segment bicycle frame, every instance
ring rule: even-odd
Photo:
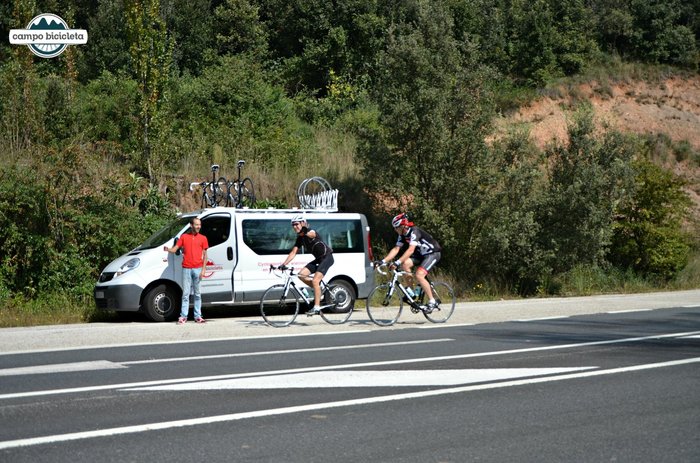
[[[237,164],[237,169],[238,173],[236,181],[237,197],[237,202],[234,207],[240,207],[242,203],[242,186],[241,171],[242,167],[245,163],[245,161],[243,160],[239,160]]]
[[[294,276],[298,277],[298,273],[295,274],[293,268],[289,268],[284,270],[280,270],[281,274],[276,273],[271,267],[270,271],[272,271],[279,277],[285,279],[284,285],[283,296],[286,298],[291,288],[299,297],[302,300],[310,307],[312,306],[314,302],[313,295],[307,298],[302,289],[294,280]],[[328,286],[322,279],[320,283],[321,291],[321,298],[328,289]],[[335,304],[321,305],[322,309],[333,306]],[[312,291],[313,291],[313,288],[309,287]]]
[[[401,277],[405,275],[413,275],[412,272],[401,271],[394,269],[389,269],[392,273],[392,278],[390,283],[390,288],[387,297],[389,298],[393,295],[396,288],[399,288],[405,297],[407,302],[414,312],[421,310],[420,305],[420,299],[423,293],[419,296],[413,296],[409,293],[407,288],[400,280]],[[432,282],[428,279],[429,284],[432,286]]]

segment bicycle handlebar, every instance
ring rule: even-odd
[[[210,183],[206,181],[202,182],[191,182],[189,186],[189,191],[194,191],[194,188],[198,186],[205,187],[205,186]]]
[[[395,269],[397,268],[392,268],[392,263],[380,263],[379,265],[375,265],[374,270],[383,275],[387,275],[392,272],[398,275],[404,275],[411,274],[413,273]]]
[[[286,272],[289,272],[289,275],[292,276],[294,275],[294,268],[289,266],[282,266],[282,265],[275,267],[274,265],[270,265],[269,273],[270,272],[271,273],[274,271],[278,270],[282,273],[279,274]]]

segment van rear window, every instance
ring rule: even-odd
[[[242,221],[243,239],[244,243],[258,255],[287,254],[292,248],[296,240],[296,236],[292,228],[289,220],[271,219],[247,219]],[[362,239],[362,226],[360,220],[342,220],[320,219],[318,220],[309,220],[309,228],[316,230],[320,235],[324,242],[332,247],[335,253],[343,253],[364,252],[364,243]]]

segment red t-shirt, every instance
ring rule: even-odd
[[[182,267],[185,268],[199,268],[203,267],[203,251],[208,249],[208,241],[206,237],[200,233],[194,235],[190,233],[186,233],[181,236],[176,245],[184,249],[184,257]]]

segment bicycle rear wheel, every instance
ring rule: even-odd
[[[225,206],[227,201],[228,193],[228,180],[224,177],[220,177],[217,182],[213,187],[214,194],[212,198],[214,205]]]
[[[370,293],[366,302],[367,313],[372,321],[379,326],[391,326],[396,322],[400,315],[403,307],[402,292],[396,287],[392,288],[392,284],[385,283],[375,287]]]
[[[432,288],[435,298],[439,305],[429,313],[423,312],[426,318],[433,323],[444,323],[450,318],[453,313],[455,308],[456,300],[453,290],[449,285],[443,282],[432,282]]]
[[[256,200],[253,183],[250,178],[245,178],[241,183],[240,197],[238,202],[237,207],[243,207],[254,208]]]
[[[353,308],[352,297],[348,293],[345,287],[338,285],[329,285],[327,289],[322,295],[322,299],[321,303],[323,307],[321,313],[321,317],[327,322],[331,324],[341,324],[346,322],[352,314]],[[324,307],[329,305],[331,307]]]
[[[263,295],[260,302],[260,306],[261,314],[266,323],[274,327],[284,327],[290,325],[296,318],[299,312],[299,302],[298,295],[290,289],[285,297],[284,290],[285,285],[281,284],[277,284],[268,288]]]

